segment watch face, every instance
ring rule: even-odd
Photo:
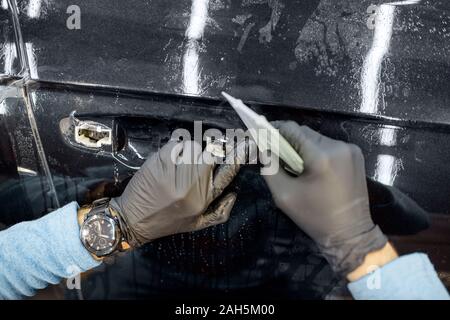
[[[80,231],[81,235],[81,239],[86,248],[91,252],[100,257],[108,254],[114,251],[118,241],[116,225],[115,221],[111,218],[104,215],[94,215],[90,217],[84,222]]]

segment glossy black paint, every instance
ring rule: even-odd
[[[52,151],[47,153],[53,175],[76,176],[89,176],[88,171],[100,177],[102,170],[95,172],[97,167],[110,167],[109,171],[105,169],[105,177],[122,180],[135,171],[132,167],[139,167],[147,156],[168,140],[172,131],[177,127],[192,128],[192,122],[203,119],[203,129],[210,127],[222,129],[224,133],[226,128],[243,128],[241,121],[231,108],[224,102],[183,98],[170,98],[163,96],[139,96],[123,94],[94,94],[88,91],[78,91],[39,87],[31,90],[34,100],[36,120],[44,145]],[[392,184],[413,198],[423,207],[431,212],[450,214],[450,200],[447,196],[450,191],[447,181],[450,174],[450,168],[447,164],[450,160],[450,153],[444,147],[449,138],[450,133],[445,126],[422,126],[405,123],[401,126],[386,121],[359,118],[341,114],[302,110],[253,104],[254,109],[264,115],[270,120],[289,119],[309,126],[333,138],[355,143],[361,147],[365,155],[368,176],[388,184]],[[104,151],[75,149],[60,132],[58,119],[66,117],[75,110],[78,119],[103,121],[112,127],[118,126],[126,140],[122,148],[113,152],[114,158],[105,146]],[[76,162],[71,159],[76,153]],[[134,151],[129,147],[131,141]]]
[[[260,0],[170,1],[159,0],[145,1],[129,1],[125,9],[120,0],[82,1],[33,1],[39,5],[39,10],[31,10],[28,1],[17,1],[23,40],[26,44],[32,79],[66,83],[89,84],[151,92],[218,98],[221,90],[225,90],[248,100],[322,110],[333,110],[448,124],[450,120],[447,110],[450,100],[450,57],[449,7],[445,1],[425,1],[417,5],[395,6],[393,12],[385,13],[378,29],[385,40],[375,42],[374,29],[366,26],[372,17],[367,12],[369,5],[386,3],[388,1],[358,0],[264,1]],[[69,30],[66,25],[68,7],[75,4],[81,8],[81,30]],[[209,3],[206,17],[191,21],[192,3]],[[363,87],[378,86],[377,102],[363,102],[365,95],[373,100],[372,94],[364,94]],[[368,75],[366,83],[362,80],[365,71]],[[391,27],[387,26],[390,17],[393,21]]]

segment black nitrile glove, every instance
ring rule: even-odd
[[[170,142],[148,159],[131,180],[122,195],[111,200],[111,205],[119,214],[122,219],[122,228],[127,240],[133,248],[158,238],[173,234],[199,230],[226,222],[236,199],[236,194],[232,193],[226,195],[212,207],[208,208],[213,201],[218,197],[233,179],[239,170],[240,159],[245,159],[245,148],[236,147],[235,164],[221,164],[214,173],[215,164],[210,153],[204,152],[199,144],[193,141],[185,142]]]
[[[362,264],[366,255],[385,246],[387,239],[380,229],[373,222],[370,215],[364,160],[361,150],[357,146],[328,138],[305,126],[300,127],[297,123],[290,121],[277,121],[272,123],[292,145],[302,157],[305,165],[305,171],[298,177],[293,177],[281,169],[274,175],[269,175],[264,177],[273,195],[274,200],[278,207],[283,211],[316,242],[324,256],[330,264],[335,272],[345,276]]]

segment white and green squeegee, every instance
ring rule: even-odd
[[[304,169],[304,165],[303,160],[296,151],[290,144],[267,120],[264,116],[258,114],[245,105],[240,99],[237,99],[222,91],[222,94],[238,114],[248,129],[251,136],[260,150],[261,151],[269,150],[281,159],[282,159],[287,166],[289,171],[298,175],[302,173]],[[273,145],[274,142],[279,144]]]

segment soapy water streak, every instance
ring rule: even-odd
[[[374,33],[372,46],[365,58],[362,70],[361,79],[361,86],[362,100],[360,110],[362,113],[379,114],[380,105],[379,107],[382,64],[389,50],[392,36],[396,6],[419,4],[422,0],[408,0],[406,1],[400,1],[383,4],[377,7],[373,16],[374,22]],[[390,155],[379,155],[376,166],[374,176],[375,180],[387,185],[393,185],[398,171],[397,159]],[[385,145],[393,146],[396,142],[396,137],[394,129],[382,130],[381,142]],[[371,13],[373,8],[369,7],[367,12]],[[368,26],[373,26],[371,25],[368,20]]]
[[[367,55],[364,61],[362,72],[361,87],[362,85],[362,102],[360,111],[364,113],[377,113],[379,105],[379,80],[381,72],[382,63],[388,51],[392,34],[395,6],[387,5],[381,5],[377,10],[375,18],[375,28],[372,46]]]
[[[185,35],[187,41],[186,50],[183,57],[183,93],[196,95],[200,93],[199,80],[200,76],[199,63],[199,50],[200,42],[202,38],[208,17],[208,12],[209,0],[192,0],[190,19]]]
[[[371,6],[366,10],[372,14],[368,21],[368,28],[374,29],[374,33],[372,45],[368,53],[365,58],[362,70],[361,80],[362,94],[362,101],[360,111],[364,113],[377,114],[379,111],[379,97],[380,81],[382,64],[389,50],[392,36],[395,13],[396,6],[419,4],[422,0],[406,0],[387,3],[381,5],[377,7]]]

